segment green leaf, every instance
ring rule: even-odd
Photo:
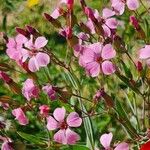
[[[38,137],[30,134],[29,134],[21,132],[17,132],[22,138],[32,143],[36,144],[40,146],[46,146],[47,145],[46,142],[42,141],[43,140]]]
[[[74,146],[70,146],[66,148],[61,149],[63,150],[91,150],[89,148],[81,145],[72,145]]]

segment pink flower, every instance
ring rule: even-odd
[[[139,54],[139,58],[145,60],[146,60],[147,65],[150,66],[150,45],[145,45],[145,47],[141,49],[140,48]]]
[[[4,137],[0,136],[0,140],[4,141],[3,142],[3,144],[1,146],[1,150],[14,150],[13,147],[11,139],[7,137]]]
[[[119,23],[118,22],[115,18],[113,18],[111,17],[115,15],[115,12],[110,9],[106,8],[104,8],[102,13],[102,17],[100,16],[98,11],[97,10],[87,9],[86,10],[86,13],[88,14],[89,18],[86,25],[88,26],[91,31],[92,34],[95,33],[95,28],[93,24],[92,19],[94,20],[96,18],[98,22],[101,22],[104,32],[105,36],[110,36],[111,34],[111,29],[116,29]],[[87,10],[89,10],[91,11],[87,11]]]
[[[113,134],[111,133],[107,134],[103,134],[100,138],[100,142],[105,149],[106,150],[110,150],[111,148],[111,143],[113,136]],[[129,150],[129,145],[127,143],[123,142],[119,144],[115,147],[115,149],[113,150]]]
[[[116,29],[118,25],[118,21],[114,18],[111,17],[115,15],[115,12],[107,8],[104,8],[102,14],[101,22],[103,23],[102,27],[103,27],[105,35],[106,36],[110,36],[111,34],[111,30],[109,29]]]
[[[27,38],[21,34],[19,34],[14,38],[9,38],[8,41],[7,46],[6,44],[7,48],[6,52],[8,56],[12,59],[16,61],[18,61],[22,59],[22,54],[23,56],[22,52],[23,54],[25,50],[26,51],[23,47],[23,45],[26,41],[27,43]]]
[[[42,37],[38,37],[35,41],[34,43],[33,40],[33,36],[31,36],[30,40],[25,43],[25,47],[29,49],[30,51],[24,53],[23,56],[23,62],[27,60],[26,59],[29,57],[30,58],[28,64],[29,70],[33,72],[35,72],[39,70],[39,68],[44,67],[45,67],[49,64],[50,60],[50,59],[49,55],[43,52],[38,52],[41,50],[42,50],[43,47],[47,44],[48,40],[45,39],[47,38],[40,36]]]
[[[116,52],[113,48],[111,44],[107,44],[104,46],[100,43],[96,43],[86,46],[84,50],[82,55],[80,55],[79,59],[80,65],[84,67],[89,75],[93,77],[94,77],[98,76],[101,71],[106,75],[109,75],[115,72],[115,67],[111,61],[110,60],[110,59],[115,57],[116,56]]]
[[[117,14],[122,15],[123,14],[125,9],[125,5],[127,5],[130,10],[135,10],[139,7],[139,3],[138,0],[111,0],[113,9],[117,12],[115,13],[119,13]]]
[[[59,130],[55,133],[54,137],[54,141],[59,142],[57,143],[68,144],[75,144],[80,138],[78,134],[70,129],[70,127],[79,127],[81,125],[82,121],[82,120],[76,112],[72,112],[68,115],[66,119],[65,118],[66,110],[63,108],[56,108],[53,113],[53,116],[55,117],[49,116],[47,119],[47,126],[48,130],[54,130],[58,129]]]
[[[39,107],[40,111],[40,113],[43,117],[47,117],[49,113],[50,108],[46,105],[43,105]]]
[[[37,98],[39,94],[39,89],[38,88],[34,83],[32,79],[28,79],[24,82],[22,90],[22,94],[25,96],[28,101],[29,101],[33,98]]]
[[[51,100],[56,100],[57,97],[56,92],[53,87],[52,85],[48,84],[41,89],[49,96]]]
[[[20,125],[27,125],[29,122],[27,118],[21,108],[16,108],[18,109],[14,109],[12,112],[12,113],[16,118],[14,119],[18,120]]]

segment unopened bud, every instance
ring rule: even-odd
[[[18,27],[16,27],[16,32],[23,35],[28,38],[29,36],[30,38],[30,33],[28,31]]]
[[[143,68],[142,64],[139,60],[136,65],[138,72],[140,72],[144,69]]]
[[[46,13],[44,13],[45,18],[55,27],[57,28],[61,28],[61,23],[56,19],[55,19],[48,14]]]
[[[139,28],[139,24],[138,21],[135,16],[130,16],[130,21],[136,30],[140,29]]]
[[[35,28],[34,28],[28,25],[27,24],[26,28],[29,33],[33,35],[38,32],[37,31]]]

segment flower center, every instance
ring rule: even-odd
[[[126,3],[126,0],[121,0],[121,2]]]
[[[68,128],[68,124],[64,121],[60,123],[60,129],[67,129]]]
[[[102,56],[101,58],[100,56],[96,58],[96,62],[101,63],[102,61]]]

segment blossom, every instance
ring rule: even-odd
[[[43,52],[40,52],[40,49],[41,51],[43,47],[46,46],[46,45],[48,41],[45,37],[41,36],[36,39],[35,38],[35,42],[33,42],[33,36],[31,36],[30,40],[29,40],[24,44],[26,48],[30,50],[30,51],[25,52],[23,55],[23,62],[27,60],[26,59],[29,57],[30,58],[28,64],[29,70],[33,72],[35,72],[39,70],[39,68],[44,67],[45,67],[49,64],[50,60],[50,59],[49,55]]]
[[[111,17],[115,15],[115,11],[110,10],[112,9],[104,8],[102,12],[102,17],[100,16],[98,11],[96,10],[97,9],[93,10],[87,7],[85,7],[85,12],[88,16],[89,17],[87,22],[86,25],[91,31],[92,35],[93,34],[95,33],[95,28],[93,22],[94,19],[98,19],[96,20],[102,24],[102,27],[104,31],[104,35],[106,36],[110,36],[111,34],[111,30],[116,29],[119,23],[118,22],[116,18],[113,18]]]
[[[47,105],[42,105],[38,108],[40,109],[40,113],[43,117],[47,117],[50,109]]]
[[[14,119],[18,120],[20,125],[27,125],[29,122],[22,109],[21,108],[16,108],[18,109],[14,109],[12,112],[12,113],[16,118]]]
[[[38,88],[34,83],[32,79],[28,79],[24,82],[22,90],[22,94],[25,96],[28,101],[29,101],[33,98],[37,98],[39,94],[39,89]]]
[[[146,60],[147,65],[149,66],[150,64],[150,45],[145,45],[145,47],[139,50],[139,58],[143,60]]]
[[[102,12],[102,16],[101,20],[103,29],[105,34],[105,36],[110,36],[111,34],[111,30],[109,29],[116,29],[118,25],[118,21],[114,18],[111,17],[115,15],[115,12],[107,8],[104,8]]]
[[[22,58],[23,52],[24,54],[26,50],[23,48],[23,45],[26,41],[27,43],[27,38],[21,34],[19,34],[14,38],[10,38],[8,39],[8,43],[6,44],[7,48],[6,52],[9,57],[14,60],[17,61],[21,60]]]
[[[14,150],[13,147],[11,139],[7,137],[4,137],[0,136],[0,140],[4,141],[3,142],[3,144],[1,146],[1,150]]]
[[[107,133],[109,134],[103,134],[100,138],[100,142],[105,149],[105,150],[109,150],[112,148],[110,147],[113,136],[113,134],[111,133]],[[129,150],[129,147],[127,143],[123,142],[121,143],[120,143],[116,146],[114,150]]]
[[[45,86],[43,86],[42,90],[49,96],[51,100],[56,100],[57,97],[56,92],[53,87],[52,85],[48,84]]]
[[[116,12],[117,13],[120,15],[122,15],[123,14],[125,9],[125,5],[127,5],[127,7],[131,10],[135,10],[139,7],[139,3],[138,0],[111,0],[112,5],[111,5]]]
[[[79,117],[78,113],[74,112],[72,112],[68,115],[66,119],[65,118],[66,110],[63,108],[56,108],[53,113],[53,117],[51,116],[50,115],[47,119],[47,126],[48,130],[54,130],[58,129],[59,130],[55,133],[54,137],[54,141],[59,142],[57,143],[68,144],[75,144],[80,138],[78,134],[70,129],[70,127],[79,127],[81,125],[82,121],[83,120]]]
[[[110,60],[110,59],[115,57],[116,56],[116,52],[113,48],[111,44],[107,44],[104,46],[100,43],[96,43],[89,45],[85,47],[82,53],[84,54],[80,55],[79,61],[81,66],[83,66],[86,70],[86,71],[90,76],[94,77],[98,76],[100,72],[102,72],[106,75],[109,75],[115,72],[115,67],[111,61]]]
[[[140,150],[149,150],[150,146],[150,141],[149,141],[145,143],[140,147]]]

